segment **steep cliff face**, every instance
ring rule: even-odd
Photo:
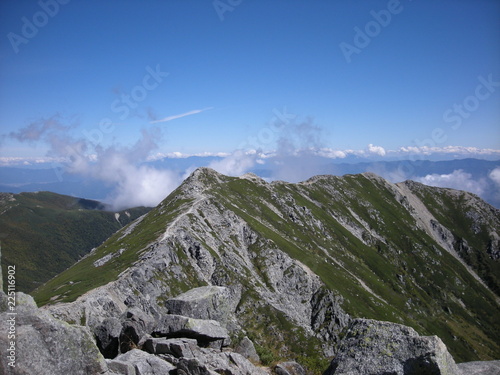
[[[210,169],[202,168],[197,170],[175,191],[147,215],[117,233],[83,260],[35,291],[35,299],[58,318],[89,326],[93,331],[106,318],[118,317],[131,308],[139,308],[155,321],[173,310],[172,298],[195,287],[206,286],[224,286],[222,295],[213,300],[221,314],[215,318],[228,330],[234,341],[248,335],[264,362],[294,358],[313,368],[327,368],[325,360],[336,352],[341,336],[353,317],[392,321],[410,326],[422,335],[439,335],[458,362],[500,357],[500,329],[497,317],[499,306],[493,272],[498,265],[495,249],[498,244],[500,212],[467,193],[427,187],[414,183],[392,184],[372,174],[339,177],[318,176],[299,184],[281,182],[267,183],[253,174],[235,178],[221,175]],[[467,245],[468,251],[482,261],[470,262],[461,253],[458,239]],[[480,229],[480,240],[468,228],[477,224]],[[465,199],[469,205],[467,211],[460,210]],[[486,271],[482,264],[490,264]]]

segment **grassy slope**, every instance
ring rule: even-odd
[[[495,293],[500,297],[500,261],[495,259],[488,254],[488,250],[492,245],[488,228],[495,227],[495,223],[487,223],[485,218],[481,218],[482,211],[477,214],[478,208],[474,208],[469,199],[470,193],[464,193],[449,194],[449,190],[436,188],[431,189],[423,184],[409,183],[412,190],[426,205],[432,214],[444,225],[451,230],[456,249],[459,254],[476,272]],[[500,219],[497,209],[488,206],[479,208],[479,210],[490,211],[498,223]],[[465,239],[471,251],[459,246]]]
[[[494,312],[498,312],[498,307],[491,292],[482,287],[463,267],[456,259],[442,249],[424,232],[417,229],[413,218],[395,199],[385,186],[359,175],[320,180],[305,189],[299,185],[281,184],[274,186],[282,195],[289,194],[292,198],[291,205],[297,205],[295,214],[298,218],[304,207],[325,224],[324,228],[330,239],[309,221],[304,219],[300,225],[290,220],[282,220],[262,203],[262,198],[276,205],[266,188],[257,189],[249,181],[234,179],[221,188],[219,193],[224,202],[245,202],[244,209],[237,211],[256,231],[273,240],[280,248],[305,264],[321,277],[328,287],[342,295],[345,300],[344,308],[350,315],[398,322],[412,326],[422,334],[436,334],[443,339],[457,359],[461,361],[500,358],[500,326]],[[372,245],[366,245],[338,223],[329,213],[341,214],[354,222],[358,221],[350,214],[348,207],[353,210],[384,238],[388,239],[387,243],[380,243],[374,240]],[[389,303],[384,303],[363,288],[350,273],[362,280],[379,296]],[[342,263],[345,268],[328,261],[324,253],[317,249],[326,249],[329,255]],[[227,209],[234,209],[234,205],[228,204]]]
[[[223,183],[217,183],[207,175],[205,182],[211,186],[207,192],[226,210],[231,210],[244,219],[263,238],[251,249],[257,253],[263,250],[267,239],[291,256],[299,260],[320,276],[328,288],[343,296],[345,310],[354,317],[364,317],[398,322],[412,326],[421,334],[440,336],[458,361],[500,358],[498,307],[491,292],[478,283],[455,258],[442,249],[422,230],[417,229],[414,219],[395,199],[390,189],[382,181],[361,175],[321,178],[310,184],[296,184],[275,183],[270,188],[244,179],[221,177]],[[149,243],[155,241],[177,214],[188,209],[191,201],[179,200],[174,192],[133,230],[132,235],[121,239],[119,233],[110,239],[93,254],[36,291],[35,297],[39,303],[43,304],[56,294],[61,301],[70,301],[89,290],[113,280],[145,251]],[[247,322],[254,327],[251,333],[264,339],[269,327],[287,329],[299,338],[301,333],[291,329],[280,315],[257,306],[267,318],[261,320],[252,313]],[[335,219],[340,215],[352,225],[362,228],[364,224],[387,240],[380,240],[365,230],[361,241]],[[126,247],[125,253],[98,269],[88,266],[96,259]],[[282,218],[269,208],[269,203],[289,213]],[[272,352],[275,339],[269,339],[269,345],[261,350]],[[255,297],[250,290],[243,298],[255,303]],[[368,292],[356,279],[361,279],[374,293]],[[349,210],[355,211],[364,222],[360,222]],[[244,280],[245,274],[231,276]],[[256,256],[256,266],[263,260]],[[192,280],[195,287],[198,280]]]
[[[117,232],[107,239],[96,251],[91,253],[72,267],[66,270],[32,292],[39,306],[50,302],[66,302],[73,301],[78,297],[88,291],[111,281],[116,280],[119,274],[135,263],[153,241],[157,239],[160,234],[164,232],[166,226],[181,212],[189,205],[190,200],[178,200],[174,198],[166,203],[164,208],[156,207],[138,224],[132,230],[131,236],[123,236],[123,231],[128,230],[128,226]],[[116,253],[122,249],[124,250],[121,256],[112,259],[101,267],[94,267],[93,263],[104,256]]]
[[[6,199],[7,195],[2,195],[0,206],[0,221],[2,248],[2,262],[5,278],[7,265],[16,265],[16,286],[18,291],[29,292],[70,266],[87,253],[93,248],[98,246],[113,233],[127,223],[148,211],[145,207],[127,210],[131,217],[120,211],[120,217],[118,222],[113,212],[101,211],[105,207],[98,202],[66,196],[48,192],[39,193],[23,193],[14,195],[15,200]]]

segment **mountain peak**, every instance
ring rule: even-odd
[[[265,180],[253,173],[248,173],[244,174],[239,177],[240,179],[244,179],[261,184],[267,184],[267,182]]]

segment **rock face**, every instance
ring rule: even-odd
[[[36,291],[35,297],[45,310],[68,323],[84,324],[101,339],[101,349],[108,348],[115,354],[116,332],[106,319],[118,319],[122,325],[119,354],[141,347],[145,335],[159,335],[166,339],[193,338],[201,348],[218,350],[230,339],[249,337],[266,365],[294,359],[318,366],[335,354],[343,333],[353,317],[360,316],[410,325],[425,335],[446,331],[442,338],[458,361],[500,358],[499,322],[490,317],[500,307],[494,290],[500,262],[494,256],[500,229],[500,212],[470,194],[409,183],[392,184],[372,174],[339,177],[319,176],[298,184],[281,182],[267,183],[252,176],[241,178],[227,177],[205,167],[195,171],[179,188],[139,221],[119,232],[78,263]],[[182,337],[175,336],[171,329],[182,325]],[[463,254],[476,254],[468,265]],[[204,322],[195,327],[198,333],[191,329],[196,320]]]
[[[268,369],[258,367],[239,354],[220,347],[200,347],[200,341],[184,335],[199,337],[204,344],[209,340],[227,340],[227,332],[216,321],[196,319],[170,314],[171,319],[162,319],[159,324],[153,328],[145,323],[143,327],[143,334],[136,347],[118,355],[120,341],[124,338],[123,333],[128,328],[131,321],[140,322],[140,315],[133,311],[122,315],[123,321],[113,318],[105,319],[100,327],[92,335],[87,327],[68,324],[55,318],[45,311],[38,308],[31,297],[22,293],[16,293],[16,316],[4,307],[0,314],[0,328],[2,332],[9,332],[10,319],[15,319],[15,330],[10,331],[15,336],[0,335],[0,350],[4,353],[11,353],[12,359],[7,361],[2,358],[0,365],[0,374],[39,375],[106,375],[123,374],[127,375],[206,374],[232,374],[236,375],[271,374]],[[180,338],[152,338],[149,333],[172,335]],[[0,299],[4,300],[7,296],[0,291]],[[109,358],[105,359],[99,350]]]
[[[10,310],[3,311],[0,315],[0,349],[2,356],[0,363],[0,374],[36,374],[43,375],[66,374],[84,375],[105,374],[107,366],[94,341],[93,337],[87,327],[69,325],[54,318],[45,311],[39,310],[31,297],[22,293],[16,293],[16,315],[10,315]],[[16,330],[11,332],[15,335],[11,338],[3,332],[9,332],[10,322],[14,317]],[[13,353],[12,357],[9,361],[5,360],[4,353]],[[13,363],[14,367],[8,364]]]
[[[215,320],[227,324],[236,324],[234,313],[240,300],[241,291],[219,286],[207,286],[203,287],[195,288],[187,292],[168,300],[165,305],[169,313],[199,319]]]
[[[460,371],[443,343],[437,336],[425,337],[419,336],[412,328],[388,322],[360,319],[356,319],[351,323],[336,355],[325,375],[382,375],[386,374],[401,375],[461,375]]]

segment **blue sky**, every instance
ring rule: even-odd
[[[443,148],[453,146],[500,150],[500,2],[495,0],[307,1],[274,0],[166,1],[104,1],[53,0],[27,1],[5,0],[0,3],[0,124],[1,132],[0,157],[44,157],[52,146],[41,134],[48,119],[57,119],[58,126],[50,128],[52,136],[59,132],[74,141],[81,138],[92,143],[85,152],[94,153],[92,147],[131,146],[145,130],[155,134],[154,153],[230,153],[239,148],[251,148],[248,139],[258,139],[254,145],[268,151],[278,148],[274,125],[278,113],[285,114],[296,123],[306,122],[315,133],[314,143],[300,145],[342,150],[365,150],[370,144],[388,150],[419,146]],[[30,141],[25,137],[30,126],[39,132]],[[282,127],[280,133],[296,130]]]

